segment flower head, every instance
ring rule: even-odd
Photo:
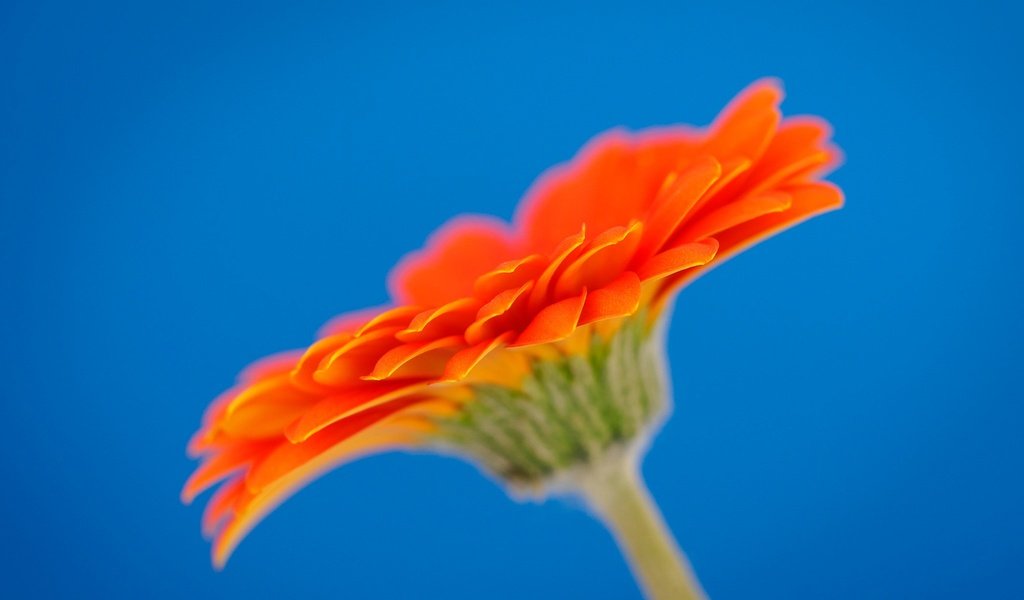
[[[440,229],[422,250],[403,259],[390,278],[393,307],[347,315],[332,321],[310,348],[265,359],[244,371],[237,385],[212,403],[188,449],[203,461],[182,491],[186,502],[219,483],[203,517],[203,530],[214,538],[214,562],[221,566],[242,537],[270,510],[312,478],[357,457],[396,448],[430,448],[462,454],[513,485],[538,487],[555,475],[639,435],[665,413],[656,344],[647,343],[675,290],[754,242],[843,203],[839,189],[819,179],[839,162],[839,152],[829,142],[828,124],[814,117],[781,118],[778,106],[783,94],[775,80],[762,80],[742,92],[708,128],[668,127],[635,132],[614,130],[596,137],[571,162],[551,169],[531,188],[511,224],[488,217],[459,217]]]

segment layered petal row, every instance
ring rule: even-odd
[[[456,413],[472,399],[471,383],[496,380],[513,386],[533,357],[643,311],[653,319],[680,286],[752,243],[843,203],[838,188],[819,179],[840,160],[824,121],[811,117],[782,118],[778,109],[782,96],[778,83],[767,79],[749,87],[706,130],[678,127],[631,133],[618,130],[601,135],[586,146],[574,160],[543,175],[527,195],[512,224],[485,217],[462,217],[441,228],[424,249],[407,257],[391,275],[394,307],[337,318],[309,349],[266,359],[244,372],[237,385],[212,404],[188,449],[203,461],[182,491],[186,502],[219,483],[203,517],[203,531],[214,538],[214,563],[222,566],[233,548],[261,517],[312,478],[358,456],[417,444],[433,430],[436,417]]]

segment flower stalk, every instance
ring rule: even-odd
[[[578,492],[598,518],[604,523],[616,540],[646,598],[650,600],[698,600],[706,597],[685,556],[678,546],[659,509],[648,490],[639,469],[639,453],[632,449],[626,452],[609,453],[603,461],[597,462],[580,471],[575,479]]]

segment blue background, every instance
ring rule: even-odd
[[[847,192],[848,206],[749,251],[684,291],[669,338],[679,409],[654,446],[644,469],[654,493],[713,598],[1024,598],[1024,495],[1020,361],[1022,354],[1021,15],[1011,4],[757,2],[587,3],[496,8],[442,3],[381,4],[371,9],[324,2],[265,4],[6,2],[0,10],[0,220],[3,393],[0,409],[0,596],[415,598],[629,598],[638,593],[609,536],[583,513],[563,503],[516,504],[466,463],[405,454],[374,458],[332,473],[281,507],[246,539],[224,573],[214,573],[198,529],[200,506],[182,507],[177,492],[192,468],[183,448],[205,405],[250,359],[304,344],[330,315],[385,302],[384,273],[450,215],[473,210],[508,217],[533,178],[606,127],[709,121],[731,95],[759,76],[778,75],[788,84],[787,113],[816,112],[832,120],[848,162],[833,178]]]

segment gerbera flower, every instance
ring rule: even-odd
[[[221,568],[236,545],[262,517],[311,479],[357,457],[398,448],[432,449],[470,459],[516,492],[543,495],[553,491],[580,494],[616,536],[649,597],[698,597],[701,593],[638,476],[638,465],[650,436],[670,409],[660,333],[676,290],[750,244],[843,203],[839,189],[819,179],[840,160],[826,123],[815,117],[781,118],[778,105],[783,95],[776,81],[762,80],[743,91],[707,129],[676,126],[634,132],[614,130],[596,137],[571,162],[551,169],[531,188],[511,224],[488,217],[459,217],[439,230],[422,250],[404,258],[389,278],[394,306],[337,317],[310,348],[269,358],[244,370],[237,385],[211,404],[188,450],[203,461],[183,489],[185,502],[219,483],[203,515],[203,532],[213,537],[213,563]]]

